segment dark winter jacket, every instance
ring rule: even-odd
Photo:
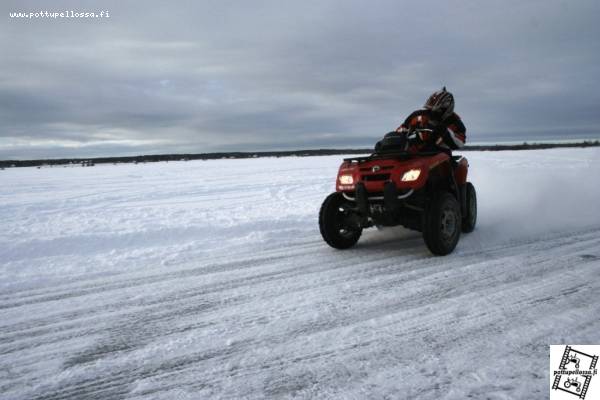
[[[407,135],[415,129],[429,129],[433,130],[433,137],[431,137],[429,132],[422,132],[410,142],[412,148],[418,151],[433,147],[452,150],[462,148],[466,140],[466,129],[459,116],[455,112],[444,120],[436,123],[431,117],[431,111],[427,109],[421,109],[415,111],[409,115],[401,126],[397,128],[396,133]]]

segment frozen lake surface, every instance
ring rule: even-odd
[[[600,148],[502,152],[468,152],[471,176],[479,195],[479,223],[474,233],[463,235],[455,252],[447,257],[432,257],[418,233],[401,229],[367,230],[355,248],[343,252],[330,249],[321,239],[316,221],[320,204],[333,187],[341,156],[177,162],[149,164],[101,165],[91,168],[27,168],[0,170],[0,398],[5,399],[113,399],[297,398],[524,399],[548,398],[549,383],[548,344],[600,344]]]

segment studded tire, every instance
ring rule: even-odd
[[[466,197],[466,215],[463,216],[462,225],[462,233],[468,233],[472,232],[475,228],[476,223],[477,219],[477,198],[475,189],[471,182],[467,182],[465,191]]]
[[[344,198],[341,193],[336,192],[329,195],[324,201],[321,207],[319,215],[319,226],[321,234],[326,243],[332,247],[338,249],[346,249],[355,245],[359,239],[362,233],[362,228],[358,227],[352,220],[351,216],[353,212],[349,210],[352,206],[352,203]]]
[[[423,223],[423,237],[426,245],[431,252],[436,255],[446,255],[452,252],[455,248],[460,237],[462,222],[459,203],[453,195],[447,192],[443,192],[434,198],[425,213]]]

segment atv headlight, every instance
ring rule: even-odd
[[[421,171],[420,169],[411,169],[403,174],[401,181],[407,182],[416,180],[419,178]]]
[[[339,178],[339,180],[340,184],[345,185],[349,185],[353,184],[353,176],[351,175],[341,175]]]

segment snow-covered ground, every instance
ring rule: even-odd
[[[340,156],[206,161],[127,165],[101,165],[91,168],[29,168],[0,170],[0,398],[5,399],[133,399],[283,398],[538,399],[549,397],[549,344],[600,344],[600,148],[467,153],[479,198],[479,225],[475,232],[463,236],[454,254],[435,258],[426,249],[419,234],[402,229],[368,230],[353,250],[335,251],[322,242],[316,221],[320,203],[333,188]]]

